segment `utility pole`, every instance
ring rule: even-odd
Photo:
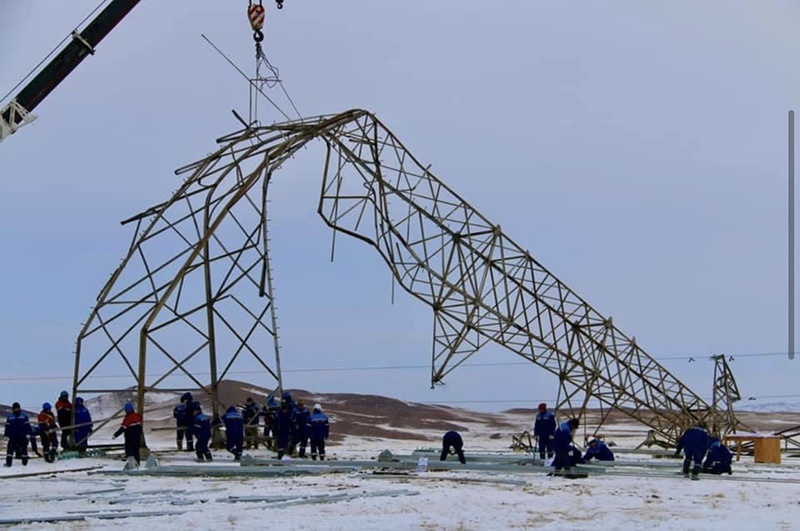
[[[794,161],[794,111],[790,110],[788,114],[788,230],[788,356],[791,361],[795,356],[795,317],[794,313],[795,307],[794,299],[795,291],[795,280],[794,276],[795,266],[794,236],[795,220],[794,204],[795,200]]]

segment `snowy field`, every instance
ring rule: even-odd
[[[645,453],[628,453],[616,447],[618,463],[606,473],[595,467],[587,479],[547,477],[548,469],[536,464],[509,471],[488,465],[486,470],[400,471],[394,474],[376,474],[370,469],[339,470],[298,477],[153,477],[146,469],[122,474],[123,461],[109,457],[62,460],[53,466],[35,458],[26,468],[15,462],[13,467],[0,470],[0,521],[36,517],[58,517],[64,520],[48,523],[36,522],[14,525],[13,529],[216,529],[436,529],[749,529],[797,529],[800,521],[800,464],[756,465],[749,456],[734,464],[734,476],[702,476],[701,481],[692,482],[679,475],[680,461],[656,459]],[[431,442],[351,439],[329,449],[330,465],[347,465],[347,461],[374,459],[381,450],[388,449],[396,455],[408,455]],[[224,471],[242,470],[225,451],[216,451],[213,465],[195,464],[188,453],[173,452],[165,436],[150,441],[161,467],[212,467]],[[498,460],[526,457],[506,450],[506,441],[483,440],[479,445],[483,456],[493,445]],[[92,470],[24,477],[14,475],[97,466]],[[248,452],[260,462],[272,456],[265,449]],[[310,467],[311,462],[294,460],[283,468]],[[465,448],[470,466],[477,467],[478,458],[470,459],[469,443]],[[432,456],[431,469],[439,462]]]

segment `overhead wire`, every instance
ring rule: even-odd
[[[201,34],[202,38],[218,52],[221,56],[251,84],[254,88],[288,120],[291,120],[290,116],[258,86],[253,84],[249,77],[229,58],[207,37],[203,34]]]
[[[328,367],[309,367],[287,368],[282,371],[288,373],[315,373],[338,372],[373,371],[410,370],[430,370],[430,364],[417,364],[415,365],[356,366]],[[464,363],[460,367],[485,367],[524,366],[531,366],[531,361],[509,361],[507,362],[482,362]],[[0,376],[0,382],[18,380],[57,379],[65,379],[61,376],[21,376]],[[786,352],[766,352],[762,353],[741,353],[732,355],[733,358],[742,358],[772,356],[785,356]],[[712,356],[694,355],[673,356],[653,358],[657,361],[672,360],[691,360],[697,358],[701,359],[705,358],[712,360]],[[95,378],[123,378],[130,377],[130,374],[113,374],[109,375],[96,375]],[[250,371],[230,371],[229,374],[250,374]],[[211,373],[196,373],[202,375]]]
[[[282,373],[320,373],[376,371],[415,370],[429,370],[431,365],[412,365],[362,366],[287,368],[283,369]],[[0,376],[0,382],[48,380],[53,381],[70,381],[72,376],[40,375],[36,376],[18,376]],[[467,400],[430,402],[434,404],[470,403],[481,404],[504,403],[531,403],[532,399],[520,399]],[[466,363],[461,367],[473,367],[477,368],[515,366],[528,366],[531,362],[524,361],[516,362],[488,362]],[[799,398],[800,394],[786,394],[784,395],[759,395],[743,397],[742,402],[760,399]],[[785,356],[786,352],[763,352],[761,353],[742,353],[731,356],[745,358],[771,356]],[[671,360],[691,360],[696,356],[700,359],[706,358],[712,360],[711,356],[693,355],[658,357],[656,361]],[[98,379],[109,379],[130,378],[131,374],[113,374],[109,375],[94,375]],[[246,374],[252,374],[251,371],[229,371],[229,375]],[[207,375],[211,373],[194,373],[198,375]],[[154,373],[154,377],[160,376]],[[553,399],[542,399],[545,401]]]

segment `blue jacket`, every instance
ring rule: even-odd
[[[4,437],[14,440],[24,439],[32,434],[32,429],[28,417],[25,413],[21,412],[17,415],[12,412],[7,418],[4,431]]]
[[[697,456],[706,452],[710,445],[711,441],[709,436],[705,429],[700,426],[694,426],[684,432],[677,445],[676,454],[683,450],[686,456]]]
[[[706,461],[704,463],[704,468],[712,468],[716,465],[723,468],[731,467],[732,463],[732,455],[729,449],[725,446],[716,438],[711,444],[706,457]]]
[[[598,459],[600,461],[614,461],[614,455],[607,445],[601,441],[597,441],[595,448],[589,445],[585,454],[583,460],[587,462],[594,458]]]
[[[211,418],[201,412],[194,419],[192,433],[197,437],[198,441],[209,441],[211,437]]]
[[[556,428],[556,421],[554,415],[548,411],[543,413],[537,413],[534,425],[534,436],[547,437],[554,435]]]
[[[181,403],[173,409],[173,416],[176,420],[177,426],[185,426],[188,424],[187,415],[187,406],[185,403]]]
[[[176,420],[177,426],[182,427],[191,426],[194,420],[193,413],[194,409],[199,406],[199,402],[193,399],[191,393],[187,392],[182,395],[180,404],[173,409],[173,416]]]
[[[568,422],[563,422],[559,427],[554,434],[554,444],[556,449],[563,451],[568,451],[569,447],[572,442],[572,432]]]
[[[265,418],[265,430],[267,426],[274,427],[277,420],[277,417],[280,410],[280,406],[273,395],[271,393],[267,398],[265,406],[261,410],[259,414]]]
[[[308,420],[310,417],[310,412],[307,407],[303,406],[302,408],[297,408],[295,412],[295,416],[294,420],[296,428],[298,435],[302,438],[308,437]]]
[[[89,411],[83,404],[83,402],[78,402],[76,399],[75,412],[75,423],[76,425],[74,433],[76,442],[79,442],[87,438],[93,431],[92,419]]]
[[[244,420],[242,415],[237,412],[235,406],[230,406],[227,411],[222,417],[222,422],[224,423],[226,431],[226,437],[228,444],[242,443],[244,436]]]
[[[329,435],[329,420],[327,416],[320,411],[315,411],[308,417],[307,424],[306,422],[309,431],[309,435],[312,440],[318,440],[327,439]]]
[[[294,416],[291,410],[281,408],[278,412],[274,422],[277,429],[277,437],[282,440],[288,440],[291,434],[294,423]]]

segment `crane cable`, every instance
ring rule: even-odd
[[[248,17],[253,33],[253,38],[255,42],[256,60],[255,76],[251,81],[253,88],[262,93],[265,86],[270,89],[279,86],[294,110],[298,117],[302,119],[302,116],[281,80],[278,68],[271,64],[263,50],[262,43],[264,39],[263,27],[266,13],[261,0],[257,4],[250,0],[248,6]],[[257,120],[257,98],[251,98],[250,106],[251,120]],[[282,0],[276,0],[278,9],[282,9]],[[269,73],[265,77],[261,71],[262,67],[267,69]]]
[[[23,78],[0,99],[0,102],[5,101],[7,97],[13,93],[35,73],[47,61],[71,38],[73,38],[73,35],[79,31],[77,30],[110,0],[102,0],[99,4],[75,26],[74,30],[62,39],[37,65]]]

